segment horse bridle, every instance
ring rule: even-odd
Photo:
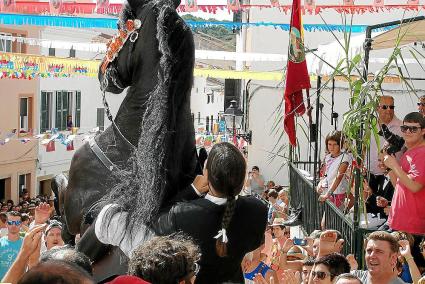
[[[124,136],[115,122],[108,103],[106,99],[106,90],[109,84],[108,78],[110,78],[113,85],[122,90],[126,89],[121,84],[122,81],[116,68],[112,64],[118,56],[119,53],[127,41],[128,39],[130,42],[129,52],[127,60],[127,73],[134,45],[138,38],[140,29],[142,26],[142,21],[137,18],[133,20],[127,20],[125,24],[125,29],[119,29],[118,34],[109,41],[107,45],[107,51],[101,65],[100,70],[103,74],[103,79],[100,83],[100,87],[102,92],[102,101],[108,118],[120,137],[134,150],[136,147]],[[94,138],[89,141],[90,148],[108,170],[111,171],[118,168],[106,155],[101,149]]]

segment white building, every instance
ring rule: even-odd
[[[249,129],[253,131],[253,141],[249,148],[249,156],[248,160],[249,166],[258,165],[267,180],[273,180],[280,184],[287,185],[289,181],[286,167],[279,171],[288,160],[281,155],[288,155],[288,148],[276,155],[276,147],[279,135],[272,134],[272,127],[278,118],[275,111],[278,106],[283,101],[284,83],[276,82],[252,81],[248,89],[253,99],[248,107],[249,117]],[[288,54],[288,31],[262,26],[246,28],[246,41],[245,52],[251,52],[281,54]],[[392,10],[378,13],[367,13],[360,15],[354,15],[353,25],[369,25],[422,15],[424,10],[407,12]],[[395,97],[396,114],[400,119],[409,112],[416,110],[416,98],[406,95],[402,85],[398,84],[384,85],[385,92]],[[290,13],[286,14],[276,9],[249,9],[249,21],[254,23],[261,22],[269,22],[290,24]],[[348,109],[348,94],[346,84],[337,83],[337,87],[335,91],[335,111],[339,113],[338,128],[341,129],[342,123],[342,116]],[[321,95],[321,101],[324,105],[323,112],[322,135],[322,152],[324,136],[335,128],[330,124],[331,104],[331,92],[328,87]],[[319,44],[325,44],[336,40],[330,32],[322,32],[318,31],[310,32],[305,31],[304,36],[306,46],[311,49],[317,48]],[[255,71],[270,71],[283,70],[286,66],[286,62],[244,62],[247,69]],[[308,160],[308,141],[302,129],[298,126],[297,130],[298,146],[302,155],[299,160]],[[342,16],[333,10],[326,10],[320,14],[328,24],[342,25]],[[388,51],[371,51],[370,72],[376,70],[383,64],[373,63],[375,58],[384,58],[388,57]],[[303,24],[325,24],[319,15],[311,15],[307,14],[303,16]],[[409,67],[413,77],[423,77],[423,71],[412,63]],[[414,81],[415,88],[419,89],[418,95],[422,95],[425,88],[422,81]],[[340,4],[341,1],[316,0],[316,4]],[[315,107],[315,92],[316,82],[312,81],[312,103]],[[261,0],[251,0],[249,4],[264,4],[269,1]],[[302,119],[297,120],[308,134],[308,128]],[[370,4],[374,1],[364,0],[354,2],[357,4]],[[397,1],[385,1],[389,4],[405,4],[405,1]],[[288,145],[286,134],[284,141],[277,146]],[[339,38],[343,38],[343,33],[334,33]],[[289,4],[293,1],[285,0],[280,4]],[[283,121],[278,131],[283,132]],[[276,156],[271,162],[270,156]]]

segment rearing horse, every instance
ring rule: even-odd
[[[128,0],[120,16],[120,24],[119,33],[109,45],[107,54],[99,70],[99,79],[102,90],[118,94],[128,87],[127,93],[111,126],[77,150],[72,159],[67,187],[63,179],[53,187],[59,201],[58,208],[66,224],[67,231],[73,235],[78,233],[82,234],[81,242],[85,242],[84,234],[91,226],[90,216],[98,201],[108,196],[125,208],[132,205],[126,190],[126,186],[138,188],[128,189],[137,201],[144,200],[147,208],[134,208],[137,214],[154,214],[160,207],[165,205],[177,192],[190,184],[194,178],[197,165],[194,131],[190,109],[190,93],[193,80],[194,50],[193,36],[189,28],[175,11],[181,0]],[[135,174],[134,181],[126,176],[120,174],[121,170]],[[104,101],[108,118],[112,119],[105,99]]]

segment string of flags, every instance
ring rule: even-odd
[[[19,133],[17,129],[12,129],[4,133],[0,132],[0,146],[3,146],[12,141],[18,141],[23,144],[26,144],[31,141],[39,141],[41,145],[46,146],[46,152],[50,152],[55,151],[56,148],[55,143],[57,142],[62,145],[65,146],[67,151],[74,151],[74,141],[77,139],[83,143],[93,138],[99,131],[99,127],[96,127],[85,133],[79,132],[79,128],[73,128],[67,131],[60,131],[56,128],[51,129],[45,133],[33,135],[33,130],[25,131],[19,131]]]
[[[70,15],[93,14],[118,15],[122,8],[122,3],[109,3],[109,0],[99,0],[90,3],[84,2],[56,0],[44,1],[24,1],[9,0],[2,1],[1,10],[4,13],[18,13],[50,15],[58,15],[63,14]],[[395,4],[389,3],[391,1],[379,0],[370,0],[368,3],[364,1],[360,4],[356,4],[356,0],[337,0],[323,4],[317,4],[317,0],[304,0],[304,4],[301,8],[303,13],[317,14],[325,10],[333,10],[339,13],[351,13],[351,14],[368,12],[372,13],[381,12],[388,12],[395,9],[416,10],[424,9],[425,5],[421,5],[420,0],[405,0],[400,3]],[[239,11],[248,11],[253,8],[262,9],[267,9],[271,8],[278,9],[282,12],[287,13],[291,11],[291,5],[283,4],[284,0],[269,0],[262,4],[241,4],[239,0],[227,0],[227,3],[223,5],[211,4],[213,5],[198,5],[197,0],[186,0],[185,4],[181,4],[177,9],[178,12],[195,12],[199,11],[216,14],[219,11],[226,10],[230,12]]]
[[[228,142],[234,144],[237,148],[242,149],[248,145],[248,144],[245,139],[241,138],[243,137],[238,138],[238,137],[227,134],[213,134],[197,133],[195,136],[196,147],[200,148],[201,147],[208,149],[212,147],[216,144],[222,142]]]

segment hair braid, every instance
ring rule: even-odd
[[[221,225],[222,229],[227,230],[231,221],[234,211],[236,204],[236,200],[234,196],[230,196],[227,198],[227,202],[225,210],[223,216]],[[222,238],[217,238],[216,243],[216,252],[218,256],[223,257],[227,256],[227,243],[223,242]]]

